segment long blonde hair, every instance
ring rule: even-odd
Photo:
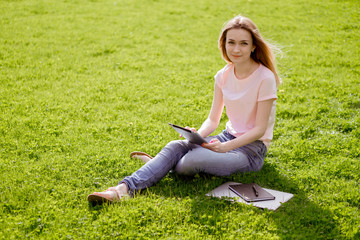
[[[248,18],[239,15],[235,17],[226,23],[222,29],[218,42],[218,46],[222,54],[223,59],[230,64],[231,61],[227,55],[225,46],[226,42],[226,38],[227,32],[231,29],[243,29],[248,31],[251,35],[253,40],[253,44],[256,48],[251,54],[251,58],[256,62],[262,64],[268,68],[274,73],[277,85],[281,84],[281,80],[277,73],[275,61],[275,57],[272,48],[273,46],[266,42],[261,36],[259,31],[254,23]]]

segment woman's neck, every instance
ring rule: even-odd
[[[244,79],[248,77],[258,68],[259,64],[254,61],[252,59],[245,63],[234,64],[234,66],[235,72],[234,70],[235,76],[239,79]]]

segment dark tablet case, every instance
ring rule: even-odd
[[[200,145],[203,143],[206,143],[207,141],[197,133],[182,127],[178,126],[174,124],[169,123],[170,126],[176,131],[188,140],[189,142]]]
[[[274,200],[275,198],[274,196],[258,185],[254,183],[250,183],[252,184],[245,184],[229,185],[229,189],[235,193],[243,199],[248,202],[264,201],[269,200]],[[258,196],[255,195],[255,190],[254,192],[253,186],[255,187],[258,193]]]

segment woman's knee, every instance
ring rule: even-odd
[[[195,158],[191,155],[193,154],[186,154],[178,163],[175,167],[175,172],[181,175],[193,175],[201,171],[202,160],[198,158]]]
[[[190,151],[190,150],[194,148],[193,144],[190,143],[186,140],[172,140],[174,141],[170,141],[163,149],[164,150],[172,153],[176,155],[180,154],[181,155],[185,154]]]
[[[189,175],[189,164],[188,164],[181,159],[177,164],[174,169],[174,170],[177,174],[184,175]]]
[[[184,161],[179,161],[177,165],[176,165],[174,170],[177,174],[182,175],[190,175],[194,174],[193,171],[192,166],[190,164],[186,163],[182,162]]]
[[[186,142],[183,140],[173,140],[169,142],[166,146],[167,148],[174,149],[186,147]]]

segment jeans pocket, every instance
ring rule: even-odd
[[[259,141],[260,143],[259,150],[258,154],[259,153],[262,158],[265,158],[267,152],[267,148],[265,144],[261,141]]]

